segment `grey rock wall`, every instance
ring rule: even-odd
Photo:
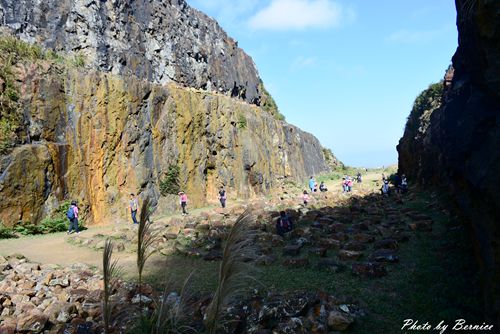
[[[0,0],[0,25],[26,41],[59,51],[74,52],[83,56],[88,67],[115,74],[134,75],[141,79],[160,84],[172,82],[191,87],[214,91],[242,99],[253,104],[260,105],[261,95],[259,88],[260,79],[253,60],[238,47],[237,43],[224,32],[216,21],[187,5],[184,0],[41,0]]]

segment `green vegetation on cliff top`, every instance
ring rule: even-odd
[[[406,124],[405,131],[406,132],[414,133],[422,126],[426,127],[430,121],[430,117],[433,111],[440,107],[441,103],[441,99],[443,94],[443,81],[439,81],[441,82],[431,84],[428,88],[420,93],[415,100],[412,110],[409,116]]]
[[[18,133],[22,131],[23,121],[22,116],[18,109],[20,108],[20,88],[14,76],[14,67],[22,63],[29,62],[33,63],[42,60],[52,62],[69,67],[83,67],[85,64],[85,57],[79,53],[69,57],[64,57],[52,50],[45,50],[37,45],[24,42],[17,38],[8,35],[4,35],[0,37],[0,154],[6,154],[19,142]]]

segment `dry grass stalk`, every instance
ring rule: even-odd
[[[250,229],[254,222],[254,218],[247,209],[237,220],[230,232],[225,245],[219,271],[218,285],[211,302],[208,306],[205,318],[205,325],[209,334],[215,334],[221,323],[221,316],[223,307],[233,298],[240,294],[248,285],[250,278],[249,274],[250,268],[247,263],[248,259],[255,258],[256,250],[254,241],[256,232]]]
[[[105,333],[108,334],[110,333],[110,328],[111,320],[113,309],[113,304],[110,300],[111,295],[117,288],[118,282],[118,278],[119,270],[117,266],[117,260],[112,260],[113,244],[111,240],[107,239],[105,243],[103,254],[103,271],[104,291],[102,303],[102,313],[104,325]]]

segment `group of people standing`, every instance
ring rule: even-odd
[[[406,193],[408,190],[408,185],[406,175],[404,174],[403,173],[401,177],[398,173],[393,176],[393,183],[395,187],[395,192],[398,194]],[[382,195],[386,196],[386,197],[390,196],[391,192],[391,190],[388,177],[387,179],[384,174],[382,174],[382,178],[383,184],[380,190]]]

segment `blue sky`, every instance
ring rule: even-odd
[[[405,122],[416,96],[431,83],[440,81],[457,47],[456,14],[453,0],[421,0],[417,1],[385,0],[381,1],[359,0],[187,0],[190,5],[217,19],[221,25],[253,59],[265,84],[288,121],[317,136],[323,145],[329,148],[345,163],[352,166],[376,167],[397,162],[396,144],[403,133]]]

